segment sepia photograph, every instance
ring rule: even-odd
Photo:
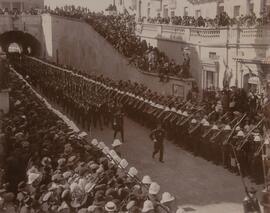
[[[270,213],[270,0],[0,0],[0,213]]]

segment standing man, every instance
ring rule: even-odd
[[[164,163],[163,158],[164,146],[163,142],[165,137],[165,131],[162,126],[160,122],[157,126],[157,128],[152,131],[150,135],[151,140],[154,142],[154,150],[152,156],[152,158],[155,158],[155,156],[159,151],[159,161],[163,163]]]
[[[113,125],[114,135],[114,139],[115,139],[119,131],[121,135],[122,142],[124,142],[124,113],[123,113],[121,108],[119,108],[115,114],[113,116],[113,123],[112,127]]]

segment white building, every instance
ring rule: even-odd
[[[270,11],[270,0],[137,0],[137,15],[143,17],[155,17],[159,15],[162,17],[183,16],[185,15],[197,17],[201,15],[205,18],[214,18],[218,14],[223,11],[227,12],[230,17],[236,17],[248,14],[252,11],[258,16],[265,10]]]
[[[0,0],[0,8],[3,9],[8,9],[9,11],[16,10],[21,11],[26,10],[30,10],[31,8],[38,9],[43,9],[44,7],[44,0]]]

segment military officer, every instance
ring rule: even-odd
[[[163,163],[164,145],[165,131],[162,126],[161,123],[158,123],[157,128],[152,131],[150,135],[151,140],[154,142],[154,150],[152,154],[152,158],[155,158],[155,156],[158,152],[159,154],[159,161]]]

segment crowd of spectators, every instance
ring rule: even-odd
[[[167,81],[169,76],[176,76],[186,78],[190,77],[189,68],[189,58],[187,55],[185,63],[181,65],[176,63],[173,59],[169,59],[165,54],[165,53],[156,48],[153,47],[145,41],[136,36],[135,31],[135,17],[127,15],[110,16],[106,16],[102,14],[92,13],[88,15],[86,20],[92,27],[108,41],[122,54],[128,58],[130,63],[142,70],[146,72],[157,73],[160,75],[162,81]]]
[[[136,36],[135,31],[136,24],[134,16],[126,14],[112,15],[105,15],[103,12],[99,13],[91,12],[86,8],[70,6],[59,8],[58,7],[53,10],[46,8],[44,12],[47,12],[56,15],[73,18],[83,19],[89,24],[101,35],[109,42],[123,55],[129,59],[130,64],[131,64],[145,72],[155,73],[159,75],[161,81],[168,81],[170,76],[175,76],[183,78],[187,78],[191,77],[189,70],[189,57],[186,55],[183,64],[177,64],[173,59],[169,59],[165,54],[157,48],[153,47],[145,41]]]
[[[259,26],[263,25],[268,24],[270,23],[270,12],[264,14],[259,17],[258,18],[254,12],[253,12],[249,14],[233,18],[229,17],[227,13],[226,12],[222,12],[213,19],[209,18],[204,18],[200,16],[196,18],[193,16],[179,16],[169,17],[163,18],[159,16],[154,18],[149,17],[149,18],[144,17],[139,21],[143,22],[145,21],[149,23],[165,24],[169,24],[185,26],[200,27],[208,27],[212,28],[215,27],[236,26],[236,25],[246,27]]]
[[[10,10],[6,8],[7,9],[1,9],[0,7],[0,15],[11,15],[15,16],[22,15],[35,15],[42,14],[40,13],[44,10],[32,8],[28,10],[22,10],[22,11],[18,9],[16,9]]]
[[[148,176],[144,176],[141,181],[137,176],[138,171],[134,167],[130,167],[125,159],[120,158],[102,142],[99,143],[96,139],[90,140],[87,134],[78,130],[70,120],[58,111],[58,113],[25,81],[16,73],[11,70],[9,74],[11,93],[10,113],[1,116],[1,151],[1,157],[3,161],[0,179],[0,211],[4,213],[55,212],[103,213],[108,212],[114,213],[123,212],[136,213],[146,212],[151,213],[158,212],[172,212],[170,209],[175,198],[169,193],[165,192],[159,198],[160,186]],[[180,208],[177,213],[184,212]]]

